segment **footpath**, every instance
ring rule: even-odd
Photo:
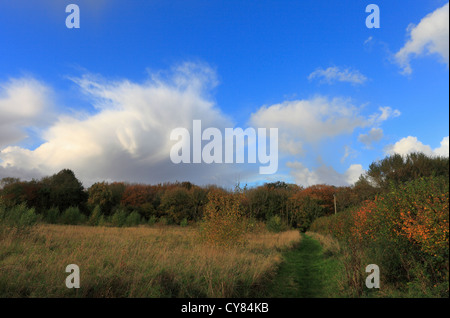
[[[324,262],[325,262],[320,243],[316,240],[304,234],[298,248],[289,251],[284,254],[284,262],[280,267],[277,275],[274,280],[274,282],[270,289],[270,297],[275,298],[307,298],[328,297],[325,294],[326,274],[324,271]]]

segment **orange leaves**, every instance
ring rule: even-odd
[[[307,188],[298,192],[293,195],[291,200],[297,202],[301,202],[303,198],[308,197],[317,201],[321,203],[320,204],[324,209],[326,214],[330,214],[334,213],[334,195],[338,189],[336,187],[322,184],[323,185],[314,185]]]
[[[406,253],[413,253],[419,251],[432,257],[437,256],[448,258],[449,250],[449,200],[448,181],[441,178],[421,178],[405,184],[394,187],[382,197],[378,197],[375,201],[365,201],[360,208],[330,217],[326,226],[334,236],[359,246],[363,246],[366,242],[380,239],[387,240],[402,245]]]
[[[129,185],[126,187],[122,197],[121,204],[125,206],[132,206],[136,207],[141,205],[150,201],[155,192],[154,187],[149,185],[142,185],[139,184],[135,185]]]

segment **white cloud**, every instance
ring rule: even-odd
[[[256,112],[251,115],[250,122],[253,127],[279,128],[280,143],[279,150],[291,155],[299,154],[303,154],[303,147],[305,143],[316,143],[324,139],[347,134],[351,134],[356,128],[370,127],[379,125],[384,121],[390,118],[398,116],[400,112],[389,107],[380,107],[378,112],[368,116],[361,115],[361,107],[357,107],[352,104],[350,100],[337,98],[331,99],[319,96],[309,100],[304,100],[288,101],[266,107],[262,107]]]
[[[401,115],[400,111],[396,109],[392,109],[392,108],[387,106],[385,107],[379,107],[379,109],[380,113],[376,113],[370,116],[370,121],[372,125],[378,125],[382,123],[384,121],[388,120],[388,119],[397,117]]]
[[[360,134],[358,137],[358,141],[362,142],[366,147],[366,148],[370,149],[372,148],[372,144],[379,141],[383,138],[383,130],[380,128],[373,127],[367,134]]]
[[[324,70],[320,68],[317,69],[308,76],[308,79],[311,80],[318,78],[322,82],[326,83],[331,84],[337,81],[340,82],[346,82],[354,84],[362,84],[367,81],[367,77],[362,74],[357,70],[345,69],[341,69],[335,66],[334,67],[330,67]]]
[[[5,83],[0,83],[0,149],[7,145],[20,141],[27,137],[25,130],[26,127],[39,126],[50,119],[51,115],[50,89],[43,84],[32,78],[22,78],[18,79],[12,79]]]
[[[362,165],[358,164],[353,164],[343,173],[339,173],[332,167],[324,165],[319,166],[316,170],[312,170],[306,167],[301,162],[295,161],[297,162],[288,162],[287,165],[291,170],[291,174],[294,178],[296,183],[305,186],[309,186],[317,184],[326,184],[338,186],[346,186],[354,184],[364,172]]]
[[[342,163],[349,158],[353,158],[357,155],[357,151],[356,151],[349,146],[347,145],[345,146],[344,147],[344,154],[341,159],[340,162]]]
[[[0,151],[0,164],[5,169],[19,169],[33,171],[38,171],[44,175],[49,175],[65,168],[72,169],[85,184],[107,179],[140,182],[155,182],[191,180],[198,183],[210,182],[233,183],[237,173],[242,177],[251,172],[242,172],[243,167],[210,165],[175,165],[169,160],[170,149],[175,142],[170,140],[170,130],[183,126],[191,131],[193,119],[201,119],[204,127],[215,127],[221,129],[234,126],[230,120],[207,97],[207,91],[217,83],[210,68],[200,65],[187,63],[176,69],[164,80],[156,77],[144,83],[134,83],[127,80],[111,81],[88,75],[73,80],[87,95],[97,110],[96,114],[86,115],[82,118],[71,116],[62,116],[46,130],[41,137],[44,141],[39,147],[33,150],[10,146]]]
[[[444,137],[442,141],[440,143],[440,147],[434,149],[434,151],[435,155],[449,157],[449,136],[445,137]]]
[[[366,45],[372,42],[373,41],[373,37],[371,36],[369,36],[364,42],[363,44]]]
[[[449,136],[443,138],[440,144],[440,147],[433,149],[428,145],[425,145],[415,137],[409,136],[400,140],[393,145],[386,146],[385,152],[390,155],[395,154],[406,155],[410,153],[417,152],[421,152],[429,156],[442,156],[449,157]]]
[[[449,64],[449,3],[429,14],[420,21],[418,25],[411,24],[408,28],[409,39],[403,47],[394,55],[397,62],[402,68],[404,74],[412,74],[412,69],[410,63],[412,57],[416,56],[420,56],[428,54],[438,54],[444,63]]]

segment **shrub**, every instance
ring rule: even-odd
[[[125,223],[126,226],[136,226],[140,224],[141,220],[140,214],[136,211],[134,211],[129,215],[127,217]]]
[[[37,222],[38,218],[35,212],[35,208],[28,208],[24,202],[22,204],[14,206],[9,209],[5,207],[0,207],[0,220],[3,224],[14,227],[21,228],[25,228],[33,225]]]
[[[101,210],[100,205],[97,205],[92,212],[88,222],[90,226],[95,226],[99,225],[100,218],[102,217],[102,213]]]
[[[188,221],[187,218],[183,218],[185,219],[181,220],[180,225],[181,227],[185,227],[188,225]]]
[[[0,206],[0,222],[5,225],[14,227],[19,228],[25,228],[33,225],[37,222],[38,218],[35,212],[35,208],[28,208],[24,202],[22,204],[14,206],[9,209],[3,206]]]
[[[372,201],[365,201],[360,208],[340,213],[335,216],[317,219],[311,226],[311,230],[326,234],[331,234],[346,246],[346,267],[349,273],[360,267],[362,260],[379,265],[383,270],[383,278],[385,282],[403,286],[410,294],[413,288],[418,289],[412,294],[417,295],[419,286],[421,295],[430,296],[448,296],[449,286],[449,189],[448,179],[444,177],[426,177],[400,184],[392,184],[388,192]]]
[[[125,211],[122,209],[118,209],[113,215],[111,219],[112,225],[117,227],[121,227],[125,225],[127,219],[127,215]]]
[[[158,223],[159,225],[163,225],[164,226],[169,224],[169,219],[168,221],[167,217],[163,216],[158,219]]]
[[[60,216],[60,212],[58,208],[57,207],[53,207],[49,209],[48,209],[45,214],[44,219],[47,223],[54,224],[58,223],[59,221]]]
[[[103,214],[99,216],[101,217],[99,218],[97,226],[105,226],[107,222],[105,217]]]
[[[76,225],[80,224],[83,220],[84,219],[81,213],[80,212],[78,207],[69,207],[62,213],[61,220],[63,224],[70,225]]]
[[[34,207],[30,209],[25,209],[21,215],[19,221],[19,226],[25,227],[30,226],[35,224],[37,220],[37,216],[35,213]]]
[[[149,217],[147,224],[151,226],[155,224],[157,220],[156,216],[153,215]]]
[[[282,229],[281,220],[280,216],[276,215],[274,216],[272,216],[267,223],[267,229],[271,232],[279,233]]]
[[[208,202],[205,209],[205,214],[201,230],[203,237],[208,243],[225,247],[229,247],[235,245],[242,244],[243,242],[246,226],[241,210],[240,203],[241,202],[240,193],[230,194],[220,190],[215,189],[208,193]]]

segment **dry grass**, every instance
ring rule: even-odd
[[[29,233],[18,233],[4,228],[0,230],[0,297],[253,297],[258,295],[275,272],[281,260],[281,251],[295,245],[301,239],[297,230],[274,234],[266,232],[249,234],[245,246],[223,249],[200,243],[197,228],[155,227],[120,228],[52,225],[37,225],[31,229]],[[65,271],[67,264],[76,264],[80,267],[81,289],[68,289],[65,285],[65,280],[68,275]]]
[[[307,231],[305,234],[319,241],[323,249],[323,253],[327,256],[336,255],[340,253],[341,249],[338,241],[335,239],[330,235],[324,235],[314,232]]]

